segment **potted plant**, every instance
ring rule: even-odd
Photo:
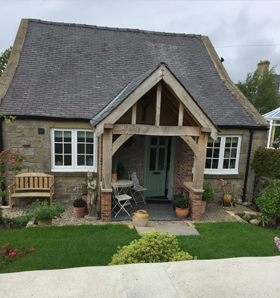
[[[73,204],[75,213],[78,219],[79,218],[83,218],[85,214],[86,205],[86,201],[81,197],[83,196],[74,196],[74,199]]]
[[[215,201],[216,199],[213,188],[210,183],[211,182],[208,182],[203,185],[203,187],[204,191],[202,197],[201,210],[201,214],[205,212],[206,202],[210,203],[211,202]]]
[[[177,217],[180,218],[186,218],[189,213],[189,197],[188,195],[184,195],[186,196],[176,198],[175,197],[174,202],[176,209],[175,209]]]
[[[61,214],[68,208],[57,201],[49,205],[47,200],[41,202],[37,199],[36,201],[32,203],[28,209],[24,210],[24,212],[23,213],[29,216],[34,218],[37,221],[38,225],[51,225],[53,219],[57,218],[61,218]]]

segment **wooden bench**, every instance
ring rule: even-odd
[[[12,198],[15,202],[15,206],[17,206],[17,198],[30,197],[43,197],[50,198],[50,203],[51,205],[54,197],[54,176],[41,173],[21,173],[23,174],[13,175],[13,183],[9,187],[8,185],[10,210],[12,211]]]

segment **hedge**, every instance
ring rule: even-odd
[[[255,172],[259,175],[263,175],[269,178],[280,178],[280,150],[270,149],[265,149],[259,148],[255,153],[252,163],[252,167]]]

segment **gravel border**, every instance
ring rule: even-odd
[[[79,219],[75,216],[74,209],[72,203],[68,203],[64,206],[67,206],[67,210],[63,213],[61,218],[55,219],[52,221],[52,225],[56,226],[73,225],[91,224],[94,225],[103,225],[107,223],[100,220],[90,221],[83,218]],[[206,206],[205,213],[201,215],[201,221],[192,221],[195,222],[221,222],[226,221],[226,211],[221,207],[219,203],[208,203]],[[149,221],[148,227],[161,226],[178,226],[187,225],[188,220],[182,220],[180,221]],[[23,211],[25,207],[24,206],[14,207],[11,213],[9,208],[3,208],[3,216],[7,216],[12,218],[16,217],[21,216]],[[237,212],[248,211],[252,211],[252,209],[244,206],[236,204],[233,211]],[[125,221],[111,222],[109,223],[114,224],[125,224],[132,225],[132,220]]]

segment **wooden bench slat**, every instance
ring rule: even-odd
[[[23,187],[28,188],[29,186],[29,177],[26,177],[24,178],[25,182],[25,186]]]
[[[12,197],[50,197],[50,193],[48,192],[26,192],[24,193],[19,193],[11,194]]]
[[[33,189],[34,188],[33,183],[34,178],[32,177],[28,178],[30,179],[30,188]]]
[[[49,188],[48,181],[49,180],[48,177],[44,177],[44,188]]]
[[[43,188],[43,181],[42,177],[39,177],[39,188]]]
[[[37,190],[38,186],[38,177],[34,177],[34,188],[36,188]]]

